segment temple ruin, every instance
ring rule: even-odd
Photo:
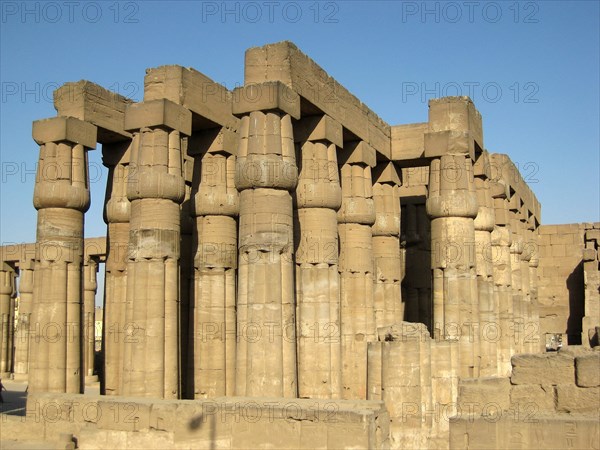
[[[143,102],[134,102],[88,81],[66,83],[53,93],[57,116],[33,122],[33,138],[40,152],[33,204],[38,212],[36,243],[2,247],[0,275],[0,377],[29,383],[26,416],[1,415],[2,440],[44,439],[66,448],[336,448],[599,448],[600,394],[600,278],[599,265],[600,223],[543,226],[540,203],[508,155],[485,149],[482,117],[467,96],[430,100],[428,122],[390,126],[291,43],[283,42],[246,51],[244,84],[230,91],[194,69],[170,65],[146,70]],[[99,145],[109,173],[104,208],[107,237],[84,238],[84,216],[90,204],[88,153]],[[105,267],[101,364],[94,363],[93,331],[98,265]],[[83,392],[98,379],[101,395]]]

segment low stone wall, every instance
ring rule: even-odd
[[[511,360],[512,373],[510,378],[485,378],[461,380],[459,384],[457,414],[450,422],[450,448],[585,448],[600,449],[600,426],[598,419],[600,410],[600,346],[591,350],[580,347],[567,347],[557,353],[514,355]]]
[[[388,448],[389,418],[382,401],[346,401],[268,398],[225,397],[206,400],[163,400],[66,394],[31,394],[28,398],[26,417],[2,416],[1,423],[3,440],[41,440],[55,442],[64,441],[64,433],[72,434],[79,449],[111,449],[120,448],[171,449],[206,448],[236,449],[255,448]]]

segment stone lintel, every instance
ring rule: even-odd
[[[87,80],[83,80],[76,82],[69,82],[54,91],[54,106],[59,116],[65,116],[74,117],[98,126],[98,142],[103,144],[131,139],[131,134],[123,129],[125,108],[129,104],[133,103],[133,101]]]
[[[350,142],[346,142],[343,149],[340,153],[338,159],[338,164],[340,165],[352,163],[359,163],[364,164],[372,168],[376,166],[377,163],[376,158],[376,152],[374,148],[364,141],[352,141]]]
[[[234,89],[233,94],[233,114],[240,116],[245,115],[251,112],[256,111],[278,110],[288,114],[295,119],[300,119],[301,115],[300,110],[300,96],[281,81],[268,81],[260,83],[248,83],[244,86]]]
[[[339,148],[343,148],[343,128],[341,124],[327,115],[316,115],[314,116],[305,116],[294,125],[294,138],[296,142],[313,141],[327,141],[333,143]]]
[[[403,161],[424,158],[425,148],[424,136],[428,129],[428,123],[415,123],[413,124],[396,125],[391,127],[391,159],[394,161]]]
[[[398,190],[402,205],[409,204],[424,204],[428,195],[428,191],[426,186],[422,185],[418,185],[416,186],[400,186],[399,190]]]
[[[402,184],[401,177],[398,169],[392,161],[385,163],[379,163],[375,168],[372,175],[373,183],[388,184],[399,186]]]
[[[201,155],[205,153],[225,153],[231,155],[237,155],[237,150],[239,135],[234,132],[225,128],[214,128],[216,129],[204,130],[195,132],[188,140],[188,154],[192,156]]]
[[[176,130],[188,136],[191,135],[192,125],[192,115],[189,110],[167,99],[157,99],[128,105],[125,112],[125,124],[124,128],[128,131],[135,131],[147,127],[164,127]]]
[[[209,129],[220,126],[235,130],[238,125],[238,120],[232,113],[232,93],[220,84],[215,82],[211,79],[197,70],[176,65],[168,65],[147,69],[144,81],[144,101],[155,100],[165,98],[188,109],[193,113],[192,120],[192,130]]]
[[[65,117],[62,116],[39,120],[33,122],[32,133],[33,139],[40,145],[51,142],[59,142],[66,141],[75,144],[80,144],[89,149],[95,148],[97,140],[97,128],[95,125],[73,117]]]
[[[267,81],[282,81],[312,106],[311,111],[317,109],[340,123],[359,139],[368,143],[380,154],[386,159],[391,159],[390,136],[390,126],[331,76],[313,60],[299,50],[293,43],[286,41],[248,49],[245,56],[245,84]]]

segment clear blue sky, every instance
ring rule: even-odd
[[[599,102],[599,1],[549,1],[403,2],[399,1],[203,2],[152,1],[136,2],[42,2],[2,1],[0,71],[2,87],[0,131],[1,188],[0,199],[0,239],[2,244],[35,240],[36,216],[32,201],[38,147],[31,138],[31,121],[56,115],[52,103],[52,90],[65,82],[87,79],[141,101],[145,69],[170,63],[194,67],[230,89],[243,82],[244,52],[247,48],[289,39],[391,125],[427,121],[427,100],[432,97],[470,93],[484,120],[485,146],[492,152],[507,153],[521,169],[541,203],[543,224],[600,221]],[[98,149],[91,154],[92,205],[86,219],[86,236],[104,235],[105,229],[101,214],[106,177]]]

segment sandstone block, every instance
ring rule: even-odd
[[[32,133],[33,139],[40,145],[50,142],[57,142],[66,141],[76,144],[80,144],[87,148],[92,149],[96,147],[97,137],[97,127],[87,122],[71,117],[54,117],[33,122]]]
[[[376,158],[376,150],[365,141],[354,141],[346,144],[343,150],[339,155],[339,163],[342,164],[361,163],[371,167],[375,167],[377,163]]]
[[[518,411],[522,412],[530,410],[544,412],[555,412],[555,388],[551,385],[512,385],[510,388],[510,409],[513,411]]]
[[[237,88],[233,91],[233,115],[245,115],[253,111],[257,111],[278,110],[288,114],[295,119],[300,119],[300,99],[299,95],[286,85],[279,81],[272,81],[261,83],[253,83]]]
[[[341,124],[330,117],[330,116],[325,115],[321,116],[309,116],[304,118],[294,126],[294,137],[296,142],[313,141],[317,141],[321,140],[331,142],[341,149],[343,146],[343,128]]]
[[[557,400],[557,410],[560,412],[567,412],[571,413],[578,412],[600,412],[600,387],[593,387],[585,388],[579,387],[573,384],[562,384],[556,386]]]
[[[187,136],[191,135],[192,125],[192,115],[189,110],[169,100],[162,99],[127,105],[125,112],[125,130],[132,131],[147,127],[165,127],[179,131]]]
[[[572,357],[554,354],[523,354],[513,356],[511,359],[512,368],[511,383],[516,385],[521,384],[551,385],[570,383],[574,383],[574,361]]]
[[[497,412],[508,408],[510,403],[510,390],[511,386],[508,378],[503,378],[487,377],[485,378],[461,379],[458,388],[458,400],[459,410],[465,413],[487,414],[490,411]]]
[[[593,352],[592,354],[575,357],[575,364],[576,384],[581,387],[595,387],[600,386],[600,352]]]

